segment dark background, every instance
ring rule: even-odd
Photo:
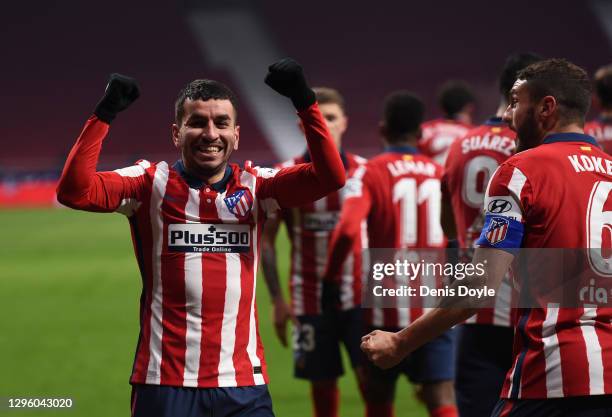
[[[413,90],[427,102],[429,118],[441,115],[435,105],[436,87],[448,78],[462,78],[473,84],[479,99],[476,122],[488,117],[497,108],[496,76],[507,54],[517,51],[534,51],[548,57],[565,57],[591,71],[610,62],[610,43],[587,2],[532,1],[494,2],[481,0],[466,2],[425,1],[416,3],[379,0],[372,2],[338,2],[318,0],[295,2],[276,0],[174,3],[133,1],[78,2],[53,0],[5,3],[0,18],[2,70],[0,89],[1,139],[0,172],[60,169],[70,147],[102,93],[109,73],[119,72],[133,76],[141,83],[141,99],[113,123],[109,140],[104,145],[102,167],[118,168],[140,158],[155,160],[175,158],[170,139],[174,100],[179,89],[193,78],[215,78],[227,83],[241,93],[226,70],[210,65],[185,21],[190,8],[250,7],[263,22],[281,55],[294,57],[302,63],[312,85],[332,85],[346,96],[350,121],[345,143],[347,148],[367,155],[378,147],[376,128],[384,95],[397,88]],[[233,158],[237,161],[253,158],[259,165],[277,161],[247,105],[241,108],[241,148]],[[263,79],[267,68],[253,68]],[[240,26],[227,25],[228,36]]]

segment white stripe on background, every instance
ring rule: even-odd
[[[146,379],[146,383],[157,385],[160,383],[160,377],[162,354],[162,336],[163,332],[162,321],[163,310],[162,306],[163,298],[163,291],[161,279],[161,256],[163,248],[163,221],[161,207],[166,190],[169,171],[166,162],[162,162],[157,165],[153,180],[150,210],[153,243],[152,248],[152,258],[153,274],[152,293],[149,352],[150,352],[149,360]]]
[[[383,327],[385,323],[384,324],[384,320],[383,309],[379,307],[374,307],[376,308],[372,308],[372,325],[375,327]]]
[[[320,312],[320,302],[322,294],[322,279],[325,269],[327,258],[328,241],[330,232],[326,231],[315,231],[314,236],[315,242],[314,246],[315,264],[315,274],[317,278],[316,285],[316,308],[317,312]],[[323,212],[327,212],[327,197],[323,197],[314,202],[314,211],[318,213]]]
[[[561,358],[558,339],[556,332],[556,327],[559,311],[558,304],[549,303],[546,310],[546,317],[542,325],[542,331],[543,353],[545,360],[546,385],[547,389],[547,398],[563,397],[563,380],[561,370]]]
[[[493,325],[502,326],[506,327],[510,326],[510,322],[511,308],[510,308],[512,297],[512,288],[510,283],[505,276],[496,294],[493,316]]]
[[[302,275],[302,238],[301,229],[298,227],[293,227],[293,241],[292,241],[293,257],[292,262],[293,264],[291,280],[292,296],[294,307],[294,315],[304,315],[304,300],[303,287],[304,281]],[[299,215],[294,215],[294,222],[300,221]],[[294,210],[295,213],[298,210]]]
[[[223,316],[221,334],[221,345],[218,371],[219,386],[236,386],[235,371],[233,360],[235,345],[235,340],[237,317],[241,292],[241,281],[240,276],[241,270],[240,253],[226,253],[226,286]]]
[[[189,387],[197,387],[200,363],[202,328],[202,298],[203,294],[202,273],[202,253],[194,252],[186,252],[184,265],[185,273],[186,326],[186,349],[185,356],[184,381],[183,385]],[[200,203],[199,190],[189,188],[189,195],[185,210],[186,223],[200,223]]]
[[[255,308],[257,276],[258,265],[259,261],[258,256],[258,221],[259,211],[256,199],[256,177],[245,171],[241,174],[241,183],[249,188],[253,197],[251,217],[254,219],[254,226],[252,229],[252,244],[254,259],[253,275],[247,278],[252,280],[253,284],[253,288],[249,316],[249,338],[247,348],[247,353],[253,368],[261,366],[260,358],[257,355],[257,334],[258,330],[256,326]],[[265,383],[264,377],[262,373],[253,374],[254,382],[257,386]]]
[[[595,318],[597,315],[597,310],[596,306],[589,305],[585,305],[583,314],[580,320],[580,326],[585,343],[588,362],[589,374],[589,383],[590,395],[601,395],[605,394],[604,389],[604,371],[602,354],[602,350],[595,329]]]

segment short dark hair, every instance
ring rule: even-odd
[[[553,96],[559,106],[559,113],[566,123],[575,122],[583,124],[590,106],[592,86],[587,72],[580,67],[564,59],[553,58],[541,61],[530,65],[518,73],[517,79],[526,80],[530,97],[534,102],[546,96]]]
[[[438,101],[439,105],[448,117],[453,118],[458,113],[462,111],[465,107],[467,105],[475,102],[475,98],[471,88],[466,82],[458,80],[451,80],[446,82],[439,88],[438,95]]]
[[[602,67],[596,71],[594,79],[595,91],[601,103],[602,108],[607,110],[612,108],[612,64]]]
[[[405,136],[409,134],[415,134],[419,132],[422,123],[425,110],[424,104],[417,96],[410,92],[401,90],[394,92],[387,96],[384,102],[384,122],[387,133],[387,141],[391,143],[404,140]]]
[[[528,66],[543,59],[541,56],[530,52],[521,52],[519,53],[515,53],[508,56],[501,71],[499,79],[499,91],[504,98],[508,99],[511,89],[517,78],[517,73]]]
[[[237,121],[237,99],[231,89],[221,82],[207,79],[198,79],[192,81],[188,84],[179,92],[175,105],[175,119],[177,124],[181,125],[184,114],[184,103],[186,99],[207,101],[212,99],[221,100],[229,100],[234,108],[236,119]]]
[[[341,108],[344,113],[346,113],[345,102],[343,96],[336,90],[332,88],[326,87],[314,87],[313,90],[315,93],[316,99],[319,104],[337,104]]]

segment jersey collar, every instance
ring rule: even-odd
[[[506,124],[501,117],[492,117],[487,120],[486,120],[484,124],[488,126],[501,126],[506,125]]]
[[[418,154],[420,153],[418,149],[417,148],[413,146],[404,145],[402,146],[389,146],[385,147],[385,152],[395,153],[410,154]]]
[[[545,137],[542,143],[545,144],[549,144],[559,142],[585,142],[597,147],[599,146],[595,139],[589,135],[577,133],[555,133],[549,135]]]
[[[173,166],[173,167],[181,176],[189,186],[190,188],[199,189],[203,187],[206,183],[200,179],[192,176],[187,173],[184,166],[182,160],[178,160]],[[218,192],[223,192],[226,188],[228,182],[232,174],[232,169],[228,163],[225,170],[224,177],[219,181],[213,184],[209,185],[213,189]]]

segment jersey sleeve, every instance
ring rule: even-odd
[[[317,104],[316,103],[309,108],[298,113],[303,125],[312,162],[279,169],[256,169],[257,183],[256,193],[258,198],[263,201],[267,212],[276,208],[285,208],[299,206],[319,199],[343,186],[345,182],[345,170],[338,151],[330,135]]]
[[[372,200],[367,181],[367,177],[364,178],[366,171],[366,166],[360,166],[355,170],[353,174],[348,180],[343,190],[344,200],[339,220],[331,236],[328,248],[327,264],[323,279],[330,280],[341,275],[344,262],[349,255],[353,247],[361,232],[361,224],[366,218],[370,210]]]
[[[117,211],[129,216],[135,213],[140,205],[146,186],[146,169],[150,167],[150,163],[146,161],[141,161],[134,166],[109,172],[95,172],[103,140],[108,133],[109,125],[99,120],[96,116],[92,116],[86,123],[83,130],[69,154],[57,187],[57,193],[58,201],[62,204],[75,209],[97,212],[110,212]]]
[[[495,172],[491,179],[487,188],[484,204],[485,216],[485,222],[480,236],[475,245],[481,247],[491,247],[504,250],[514,255],[521,246],[523,240],[525,219],[533,200],[533,192],[530,184],[525,174],[519,168],[504,162]]]

